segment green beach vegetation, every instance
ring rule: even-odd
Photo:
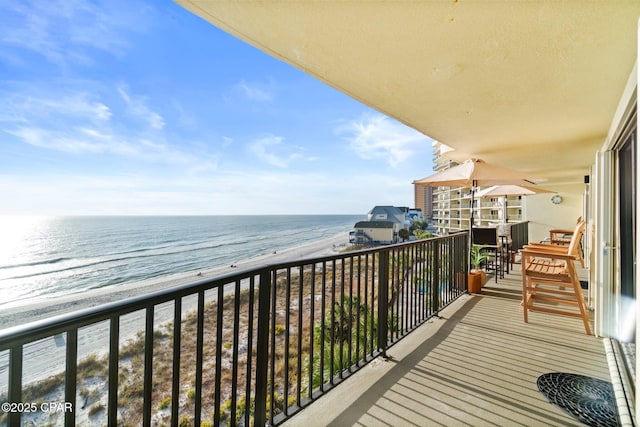
[[[270,346],[272,365],[268,380],[271,393],[266,409],[276,415],[288,407],[299,407],[323,384],[347,371],[378,350],[377,288],[371,284],[379,262],[379,254],[374,254],[371,262],[361,268],[355,258],[327,266],[324,271],[309,265],[294,274],[283,271],[276,273],[270,324],[272,335]],[[252,417],[255,410],[253,395],[247,403],[245,396],[247,363],[255,363],[255,347],[249,352],[245,345],[248,340],[249,324],[257,325],[256,307],[249,290],[242,290],[237,298],[232,294],[224,297],[220,305],[215,300],[205,303],[204,317],[205,321],[203,356],[202,408],[211,418],[203,422],[212,422],[216,412],[226,424],[230,421],[234,400],[236,422],[240,423],[246,413]],[[143,385],[145,337],[141,331],[137,336],[123,343],[119,350],[118,373],[118,416],[134,424],[140,423],[143,406]],[[173,322],[168,322],[154,328],[153,341],[152,410],[154,423],[160,425],[169,424],[172,407],[171,393],[173,377]],[[389,276],[393,285],[389,290],[388,336],[398,335],[398,325],[393,313],[394,307],[401,295],[428,283],[430,276],[428,266],[431,254],[420,247],[412,251],[393,251],[389,259]],[[78,406],[92,422],[106,422],[106,402],[109,363],[107,356],[91,355],[78,364]],[[194,310],[184,315],[181,324],[180,394],[179,425],[191,425],[195,402],[197,316]],[[24,388],[24,397],[32,401],[51,400],[53,395],[64,396],[64,374],[58,374]],[[232,396],[233,371],[231,367],[235,362],[238,396]],[[220,381],[219,408],[215,407],[216,379]],[[216,351],[221,351],[222,366],[216,366]],[[218,335],[218,319],[222,319],[222,334]],[[234,323],[240,325],[235,334],[232,327]],[[216,311],[222,306],[222,318]],[[6,400],[6,396],[0,396],[0,401]]]

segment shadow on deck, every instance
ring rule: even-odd
[[[520,305],[521,279],[518,270],[496,283],[490,279],[480,295],[466,295],[441,312],[441,317],[422,326],[388,350],[389,360],[376,360],[287,422],[287,426],[309,426],[318,424],[338,426],[457,425],[545,425],[583,425],[547,401],[537,388],[536,381],[541,374],[556,372],[579,374],[610,381],[609,372],[602,340],[585,334],[581,320],[544,313],[531,313],[528,325],[524,323]]]

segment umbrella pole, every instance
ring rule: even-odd
[[[470,216],[469,239],[469,246],[468,263],[470,270],[472,269],[471,262],[471,253],[473,245],[473,236],[474,214],[474,208],[473,210],[475,188],[478,181],[473,180],[471,190],[471,198],[470,207],[471,211]]]
[[[506,196],[504,196],[504,223],[507,224],[508,222],[508,197]]]
[[[470,217],[470,227],[468,228],[472,229],[474,224],[474,210],[473,206],[474,202],[474,198],[475,188],[477,183],[476,179],[472,181],[471,193],[471,197],[470,208],[471,212]]]

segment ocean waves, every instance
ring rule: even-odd
[[[11,254],[0,259],[0,290],[3,296],[0,307],[6,304],[27,304],[30,300],[59,296],[179,273],[219,267],[282,249],[325,238],[350,229],[361,217],[349,215],[318,216],[170,217],[100,217],[52,218],[46,223],[39,223],[37,233],[25,233],[23,239],[12,243],[14,247],[0,247],[3,253]]]
[[[114,253],[102,258],[59,258],[36,261],[13,265],[0,266],[0,280],[21,279],[43,275],[80,271],[92,267],[99,269],[104,265],[114,265],[119,263],[134,264],[143,259],[152,258],[174,257],[178,255],[187,257],[189,253],[198,253],[201,258],[208,251],[214,251],[219,248],[224,247],[229,250],[234,246],[246,245],[249,240],[238,240],[240,241],[212,244],[208,244],[204,242],[200,244],[179,244],[175,246],[170,246],[138,249],[119,253]],[[173,264],[176,260],[170,260]]]

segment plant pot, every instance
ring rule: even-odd
[[[477,271],[480,273],[481,277],[481,281],[482,285],[480,286],[484,287],[486,285],[487,281],[487,275],[486,271],[482,270]]]
[[[482,288],[482,271],[470,271],[468,275],[468,293],[480,293]]]

